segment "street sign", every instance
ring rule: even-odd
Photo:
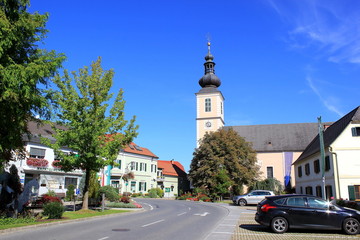
[[[165,188],[165,192],[170,192],[170,188]]]

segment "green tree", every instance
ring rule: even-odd
[[[29,0],[2,0],[0,3],[0,117],[0,167],[12,159],[12,152],[15,151],[24,155],[23,135],[28,133],[27,123],[34,115],[49,116],[48,105],[49,96],[46,96],[43,89],[49,84],[49,77],[54,76],[55,72],[61,65],[65,58],[63,54],[57,54],[53,51],[40,50],[37,44],[42,42],[48,31],[44,28],[48,18],[48,14],[30,13],[26,11],[29,4]]]
[[[263,180],[254,182],[249,188],[249,192],[251,190],[268,190],[273,191],[276,195],[280,194],[284,191],[284,187],[282,183],[278,180],[275,178],[268,178]]]
[[[256,153],[252,148],[250,143],[247,142],[232,129],[231,128],[227,130],[221,129],[215,132],[206,133],[201,141],[200,145],[193,154],[193,158],[190,167],[189,176],[192,182],[193,186],[208,189],[209,193],[215,194],[218,190],[220,194],[225,194],[222,190],[230,181],[232,192],[237,195],[244,185],[249,185],[256,180],[258,176],[259,168],[256,164]],[[224,178],[224,174],[228,176],[229,179]],[[220,185],[225,184],[224,187]]]
[[[67,130],[53,127],[56,132],[55,136],[56,142],[52,145],[48,139],[43,141],[55,150],[61,159],[59,164],[63,170],[68,171],[75,169],[82,169],[86,172],[85,179],[84,190],[83,209],[88,209],[88,201],[91,171],[97,172],[106,165],[114,165],[114,162],[120,150],[127,144],[131,142],[133,138],[137,136],[137,125],[135,125],[135,116],[129,121],[125,120],[124,115],[124,110],[125,102],[123,99],[123,91],[120,89],[109,110],[109,101],[113,99],[113,94],[109,93],[112,83],[114,72],[111,70],[104,71],[101,66],[101,58],[97,58],[99,59],[91,64],[91,73],[88,67],[79,70],[79,73],[72,72],[72,78],[67,70],[64,71],[64,76],[56,75],[53,81],[59,90],[52,92],[57,110],[57,123],[63,125]],[[70,154],[66,154],[60,150],[64,145],[75,152]],[[73,85],[73,81],[77,88],[77,90]]]

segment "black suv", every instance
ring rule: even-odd
[[[309,195],[300,195],[295,194],[289,195],[271,196],[267,197],[257,205],[257,212],[255,216],[255,219],[259,224],[270,227],[275,233],[284,233],[290,228],[319,229],[338,230],[342,230],[347,234],[358,234],[360,230],[360,212],[356,210],[352,209],[343,208],[317,197]]]

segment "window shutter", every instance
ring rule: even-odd
[[[144,190],[146,193],[147,190],[146,185],[146,181],[144,184]]]
[[[145,173],[147,170],[147,164],[145,162]]]
[[[350,201],[354,201],[355,199],[355,187],[353,185],[349,185],[348,188],[349,195],[349,199]]]

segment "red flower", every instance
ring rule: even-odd
[[[40,167],[44,167],[48,165],[48,161],[46,159],[34,158],[29,157],[26,162],[27,164],[27,165],[31,166]]]

